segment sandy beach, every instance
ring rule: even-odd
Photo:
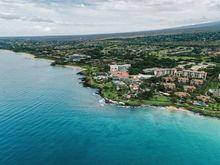
[[[163,107],[171,111],[186,111],[188,110],[182,107],[179,108],[174,106],[165,106],[167,107]]]

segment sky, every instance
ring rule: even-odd
[[[123,32],[140,31],[160,29],[207,22],[220,21],[220,0],[0,0],[0,36],[22,36],[57,35],[69,35],[92,34],[106,33]]]

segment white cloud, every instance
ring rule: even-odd
[[[37,25],[32,27],[33,29],[34,30],[35,30],[41,33],[49,32],[53,29],[51,27],[45,26],[44,26]]]
[[[139,1],[131,0],[0,0],[0,36],[19,35],[45,35],[68,34],[79,34],[98,33],[115,32],[132,31],[147,30],[171,27],[220,20],[220,0],[137,0]]]

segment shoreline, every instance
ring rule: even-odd
[[[220,117],[217,117],[210,115],[205,114],[200,111],[192,109],[191,110],[186,108],[187,107],[181,106],[170,105],[168,106],[159,106],[147,104],[141,105],[136,105],[128,104],[122,101],[121,102],[119,101],[112,100],[105,97],[101,94],[102,89],[98,87],[90,85],[90,84],[86,82],[86,75],[82,74],[85,78],[85,81],[81,80],[81,82],[83,85],[83,87],[87,87],[92,88],[97,90],[97,94],[102,97],[105,101],[106,104],[111,104],[125,106],[133,107],[137,107],[150,106],[160,108],[164,108],[170,111],[187,111],[195,113],[200,115],[203,116],[218,118],[219,119]],[[21,55],[30,57],[34,60],[39,59],[45,60],[52,63],[55,61],[52,59],[40,57],[40,58],[33,54],[26,52],[17,52],[12,50],[6,49],[0,49],[1,50],[9,51],[20,54]],[[53,66],[54,67],[60,67],[73,69],[78,71],[77,74],[82,73],[80,72],[87,70],[84,68],[79,66],[69,65],[60,65],[58,64]]]
[[[16,53],[25,57],[30,57],[30,59],[35,60],[44,60],[48,62],[52,62],[51,63],[55,61],[53,59],[45,58],[38,58],[36,55],[25,52],[17,52],[12,50],[4,49],[0,49],[1,50],[6,51],[10,51]],[[80,72],[85,70],[85,68],[79,66],[67,65],[55,65],[55,67],[61,67],[68,68],[76,70]]]
[[[165,108],[171,111],[189,111],[191,110],[187,110],[187,109],[183,107],[169,106],[165,106]]]
[[[60,67],[72,69],[79,71],[78,73],[84,71],[85,69],[83,67],[70,65],[55,65],[55,67]]]
[[[182,111],[195,113],[195,112],[184,107],[174,106],[176,105],[162,106],[157,105],[159,106],[148,104],[144,104],[136,105],[128,104],[122,101],[121,102],[119,101],[109,99],[102,95],[102,89],[98,87],[93,86],[86,82],[87,81],[82,81],[83,86],[86,87],[92,88],[97,90],[96,94],[100,96],[104,99],[106,104],[110,104],[122,106],[127,107],[131,107],[135,108],[136,107],[150,107],[161,108],[165,108],[166,110],[173,111]],[[200,114],[199,112],[198,114]]]

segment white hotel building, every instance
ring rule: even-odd
[[[154,70],[154,75],[157,77],[168,75],[171,76],[175,76],[175,75],[177,71],[177,69],[173,68],[158,68]]]
[[[122,65],[110,65],[110,71],[113,72],[121,71],[124,72],[128,71],[128,70],[131,66],[131,64],[126,64]]]

